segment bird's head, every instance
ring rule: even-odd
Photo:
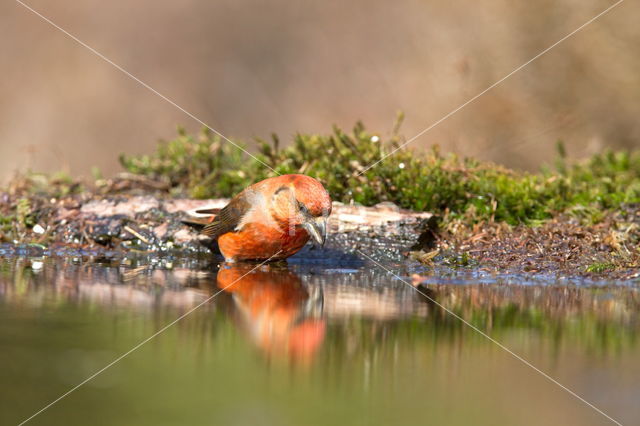
[[[271,211],[273,218],[292,232],[300,228],[305,229],[312,239],[321,245],[325,243],[327,232],[327,220],[331,212],[332,204],[329,194],[318,180],[304,175],[293,174],[279,176],[273,179],[275,184],[271,206]]]

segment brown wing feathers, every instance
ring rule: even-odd
[[[214,239],[228,232],[233,232],[241,221],[244,215],[248,212],[251,207],[250,203],[246,199],[245,194],[241,193],[230,201],[215,217],[212,223],[208,224],[203,228],[202,233]]]

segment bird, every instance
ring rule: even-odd
[[[332,209],[332,203],[329,193],[317,179],[301,174],[287,174],[265,179],[248,187],[231,199],[229,203],[217,213],[201,231],[205,235],[217,241],[220,250],[226,262],[249,261],[273,261],[285,259],[295,254],[311,239],[323,246],[327,236],[327,221]],[[195,210],[199,215],[215,213],[213,209]]]

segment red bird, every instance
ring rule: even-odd
[[[250,186],[237,195],[213,218],[211,223],[205,226],[202,232],[212,238],[217,239],[220,250],[226,261],[231,262],[246,260],[284,259],[298,252],[311,238],[320,244],[325,244],[327,229],[327,220],[332,208],[330,196],[321,183],[312,177],[298,174],[290,174],[266,179]]]

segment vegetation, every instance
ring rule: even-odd
[[[34,227],[40,219],[49,217],[54,204],[61,198],[79,194],[86,188],[78,181],[74,180],[64,173],[45,174],[30,172],[16,176],[6,187],[0,189],[0,242],[19,240],[24,242],[26,232]]]
[[[195,198],[227,197],[240,191],[249,184],[268,176],[269,169],[246,155],[241,149],[226,142],[208,129],[203,129],[198,136],[189,135],[183,128],[179,128],[177,138],[170,141],[160,141],[156,152],[151,155],[131,156],[120,154],[120,162],[127,171],[166,183],[174,194],[185,195]],[[245,144],[237,143],[241,148]]]
[[[601,273],[606,271],[615,269],[616,265],[612,262],[596,262],[587,266],[585,270],[590,273]]]
[[[404,147],[396,125],[387,140],[357,124],[350,133],[336,128],[328,135],[299,134],[284,149],[275,135],[270,142],[257,140],[258,150],[251,148],[258,160],[207,130],[191,136],[181,129],[174,140],[161,142],[154,154],[138,156],[121,155],[120,160],[126,171],[112,178],[104,178],[94,170],[94,183],[81,183],[63,174],[46,175],[30,173],[19,176],[0,191],[0,243],[43,244],[58,242],[77,244],[93,244],[130,249],[140,240],[144,249],[155,243],[174,247],[174,237],[180,228],[180,217],[155,208],[136,215],[135,219],[118,215],[107,218],[89,219],[80,212],[84,205],[96,199],[120,203],[122,193],[177,197],[204,198],[230,197],[249,185],[277,173],[303,173],[320,178],[335,200],[371,205],[387,200],[405,208],[434,212],[441,221],[427,226],[438,245],[413,247],[409,255],[427,266],[442,265],[453,268],[481,267],[493,271],[555,272],[638,278],[640,231],[640,152],[604,152],[581,162],[569,162],[560,142],[557,161],[535,173],[517,172],[492,163],[440,153],[437,147],[426,150]]]
[[[336,127],[329,135],[297,134],[290,146],[282,148],[276,135],[270,142],[258,140],[257,161],[206,129],[196,136],[188,135],[182,128],[175,140],[161,142],[155,154],[138,156],[121,155],[120,161],[128,172],[166,183],[172,193],[197,198],[230,197],[248,185],[277,173],[304,173],[318,178],[324,183],[334,200],[372,205],[384,201],[390,201],[404,208],[442,213],[473,223],[484,220],[492,220],[514,224],[536,224],[558,213],[569,213],[596,223],[603,215],[603,211],[614,209],[624,204],[640,202],[640,152],[604,152],[582,162],[568,162],[562,143],[558,143],[558,158],[553,167],[547,167],[536,173],[515,172],[495,164],[453,154],[443,155],[437,146],[425,151],[402,147],[403,139],[397,134],[401,116],[390,138],[384,142],[379,135],[370,132],[359,122],[349,134]]]

